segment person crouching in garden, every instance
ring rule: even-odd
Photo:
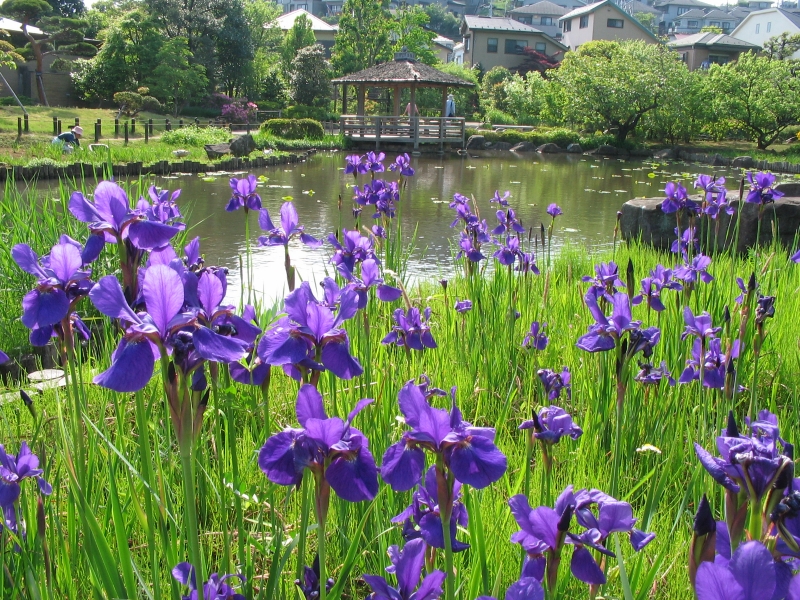
[[[61,145],[65,152],[72,152],[75,147],[80,147],[80,139],[83,134],[83,129],[79,126],[75,126],[70,131],[64,132],[53,138],[52,143],[54,145]]]

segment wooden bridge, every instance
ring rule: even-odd
[[[388,143],[404,143],[413,144],[414,149],[419,148],[420,143],[456,144],[463,148],[465,137],[465,119],[458,117],[421,117],[342,115],[340,119],[340,133],[353,141],[374,141],[376,149],[380,148],[381,142]]]

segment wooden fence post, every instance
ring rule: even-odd
[[[59,119],[57,119],[57,134],[55,135],[60,135],[62,132],[62,121]]]
[[[23,118],[24,120],[24,132],[27,133],[29,132],[29,115],[25,114]]]
[[[119,119],[115,117],[114,122],[114,137],[117,138],[119,137]]]
[[[20,117],[18,117],[18,137],[19,139],[22,135],[23,129],[22,118]]]
[[[51,119],[53,119],[53,135],[56,136],[59,134],[58,127],[58,120],[55,116]]]
[[[127,145],[129,140],[129,135],[128,122],[127,120],[124,124],[124,141],[125,145]]]
[[[131,121],[131,128],[130,132],[132,136],[133,135],[135,134],[136,121],[137,120],[133,119]]]
[[[100,120],[99,118],[95,124],[94,131],[94,135],[95,143],[99,142],[101,130],[101,125]]]

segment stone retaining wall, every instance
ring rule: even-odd
[[[316,151],[310,150],[299,154],[258,157],[253,159],[233,157],[229,159],[209,164],[196,161],[181,161],[175,162],[164,160],[145,167],[141,162],[112,165],[114,177],[136,176],[152,174],[157,175],[167,175],[175,173],[209,173],[219,171],[238,171],[301,162]],[[30,167],[17,166],[0,168],[0,182],[12,178],[19,180],[62,178],[102,178],[106,164],[96,165],[88,163],[77,163],[61,167],[50,165]]]
[[[711,155],[707,154],[693,153],[681,150],[677,156],[682,160],[688,162],[696,162],[718,166],[733,166],[734,158],[724,157],[718,154]],[[796,174],[800,174],[800,163],[792,163],[784,161],[780,162],[773,162],[765,160],[753,160],[752,170],[780,172]]]

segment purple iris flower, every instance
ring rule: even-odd
[[[490,201],[492,203],[496,203],[503,207],[508,207],[509,205],[508,199],[511,197],[510,191],[506,191],[501,197],[498,190],[496,190],[493,197]],[[459,200],[462,199],[467,199],[463,195],[457,194],[459,196]],[[453,207],[451,204],[451,208]]]
[[[550,405],[552,406],[542,408],[538,415],[534,414],[534,418],[523,422],[518,428],[519,430],[534,429],[533,437],[548,445],[552,445],[558,443],[562,437],[568,436],[575,441],[582,435],[583,431],[579,426],[575,424],[570,414],[559,407]]]
[[[762,206],[784,196],[782,192],[777,191],[773,189],[776,181],[775,175],[771,173],[759,172],[754,175],[752,172],[747,172],[747,178],[751,186],[751,190],[746,197],[746,202],[758,204]]]
[[[697,338],[692,345],[692,354],[687,360],[687,365],[678,381],[682,383],[689,383],[700,378],[701,366],[703,375],[703,386],[716,389],[724,389],[727,370],[733,369],[732,360],[739,357],[739,340],[735,340],[731,352],[727,354],[722,352],[720,339],[716,338],[708,341],[705,352],[703,342]]]
[[[322,396],[313,385],[306,384],[301,387],[297,397],[296,413],[301,429],[289,428],[269,438],[259,452],[258,465],[272,483],[287,486],[300,485],[306,467],[317,478],[334,490],[339,497],[350,502],[357,502],[373,499],[378,491],[377,470],[374,459],[369,451],[367,438],[358,430],[350,426],[353,418],[375,400],[369,399],[360,400],[344,421],[337,417],[328,417],[324,409]]]
[[[717,483],[733,494],[744,492],[756,510],[760,510],[763,497],[774,489],[782,478],[782,474],[792,474],[793,460],[787,455],[789,445],[780,438],[776,417],[768,411],[760,411],[757,420],[749,424],[750,436],[741,435],[730,423],[733,419],[729,418],[729,425],[716,440],[719,457],[714,456],[695,442],[695,450],[700,463]],[[777,491],[782,495],[790,482],[786,481]],[[782,444],[784,452],[779,451],[778,443]]]
[[[520,252],[518,255],[518,263],[514,270],[527,274],[531,272],[539,276],[540,271],[535,261],[535,257],[534,253],[530,253]]]
[[[705,342],[716,337],[717,334],[721,331],[722,327],[713,327],[712,319],[707,311],[695,316],[689,307],[684,307],[684,313],[685,329],[681,336],[681,340],[685,340],[691,336],[695,337]]]
[[[730,215],[734,214],[734,210],[727,200],[727,191],[724,186],[726,178],[722,177],[715,179],[711,176],[704,174],[700,174],[694,184],[694,188],[704,191],[704,199],[703,212],[712,219],[717,219],[723,210]]]
[[[662,312],[666,308],[661,300],[661,291],[665,289],[670,289],[679,291],[683,289],[682,285],[673,279],[673,270],[664,268],[660,263],[655,269],[650,272],[649,276],[641,280],[641,293],[632,299],[632,305],[639,305],[642,301],[646,299],[648,307],[658,312]]]
[[[182,192],[179,188],[170,194],[166,189],[158,190],[155,185],[151,185],[148,189],[149,203],[145,198],[141,197],[137,203],[136,210],[147,217],[151,221],[155,221],[168,224],[178,224],[177,221],[182,218],[182,215],[176,201]]]
[[[405,153],[397,156],[394,162],[388,167],[392,171],[399,171],[402,176],[407,177],[414,176],[415,170],[411,167],[409,153]]]
[[[701,190],[704,194],[704,198],[707,202],[712,199],[714,195],[724,191],[725,189],[724,185],[726,181],[724,177],[715,178],[706,174],[699,174],[694,183],[694,188]]]
[[[555,203],[551,203],[546,210],[547,214],[551,216],[554,220],[558,216],[562,215],[563,213],[562,209]]]
[[[506,589],[505,600],[544,600],[545,594],[540,582],[535,577],[522,577]],[[476,600],[484,599],[489,597],[479,597]]]
[[[431,308],[427,308],[421,313],[419,309],[414,306],[405,311],[401,308],[396,309],[393,314],[395,324],[389,334],[384,337],[381,343],[385,345],[393,344],[410,349],[422,351],[426,348],[435,349],[437,345],[430,331],[430,324]]]
[[[16,534],[18,530],[18,523],[16,505],[17,501],[21,494],[21,488],[20,483],[27,478],[35,478],[42,495],[49,496],[52,492],[52,486],[41,476],[43,471],[39,466],[39,458],[32,453],[26,442],[22,441],[18,455],[8,454],[0,443],[0,509],[2,513],[2,519],[0,519],[0,532],[4,526]]]
[[[544,330],[548,327],[546,322],[541,323],[534,321],[531,325],[530,329],[526,334],[523,341],[522,346],[528,349],[535,349],[541,351],[547,347],[549,341],[547,336],[544,334]]]
[[[775,297],[759,295],[756,306],[755,317],[755,323],[759,325],[763,324],[766,319],[774,317],[775,313],[774,302],[775,304]]]
[[[355,272],[357,265],[368,259],[378,260],[374,250],[374,245],[372,239],[366,236],[362,236],[358,230],[349,230],[345,229],[343,232],[343,239],[341,244],[334,234],[328,235],[328,240],[334,249],[334,253],[330,260],[331,263],[337,266],[344,265],[348,271]]]
[[[507,208],[505,211],[499,210],[496,213],[499,225],[491,232],[495,235],[502,235],[508,233],[515,232],[518,234],[525,234],[525,229],[517,217],[515,211],[511,208]]]
[[[357,314],[359,298],[356,291],[348,287],[341,291],[338,311],[334,312],[314,297],[308,282],[304,282],[284,299],[284,309],[287,315],[274,323],[264,334],[258,346],[257,352],[263,363],[283,367],[293,378],[300,379],[300,369],[322,371],[327,369],[339,378],[350,379],[363,373],[362,365],[350,354],[350,344],[348,334],[340,325]]]
[[[658,385],[662,380],[666,379],[670,385],[675,385],[675,381],[668,368],[664,360],[659,367],[655,367],[650,363],[639,363],[640,370],[633,379],[645,385]]]
[[[569,369],[565,366],[560,374],[550,369],[540,369],[537,374],[548,395],[549,400],[555,400],[559,398],[562,390],[565,390],[568,398],[571,399],[571,375]]]
[[[796,263],[800,264],[800,248],[797,252],[790,257],[790,260]]]
[[[359,155],[348,155],[346,158],[345,174],[353,174],[355,178],[360,174],[365,174],[369,171],[369,167],[365,162],[363,157]]]
[[[711,263],[711,258],[702,254],[699,254],[692,259],[692,262],[680,265],[675,268],[675,277],[688,284],[693,285],[699,281],[707,284],[711,282],[714,278],[707,270]]]
[[[147,311],[136,313],[128,306],[119,283],[114,276],[103,277],[90,291],[89,296],[96,308],[105,315],[120,321],[126,332],[112,356],[111,366],[93,379],[94,383],[118,392],[134,392],[144,388],[152,376],[156,358],[164,358],[171,353],[174,362],[184,375],[189,375],[199,367],[204,360],[226,363],[237,361],[245,356],[246,343],[221,335],[208,327],[201,326],[194,314],[181,312],[185,301],[184,287],[180,275],[172,268],[162,265],[154,265],[145,270],[142,295]]]
[[[30,340],[33,345],[45,346],[53,335],[64,336],[70,334],[64,329],[71,329],[73,311],[78,302],[87,295],[94,284],[90,279],[91,269],[83,267],[96,259],[104,243],[99,235],[90,235],[85,248],[67,236],[62,236],[60,243],[52,247],[50,254],[40,258],[27,244],[19,244],[13,247],[11,253],[13,259],[21,269],[37,278],[36,287],[24,296],[22,302],[23,311],[21,323],[31,330]],[[84,328],[81,322],[77,329]]]
[[[381,274],[379,265],[375,259],[370,258],[364,261],[361,265],[361,278],[357,277],[342,264],[337,269],[350,286],[358,295],[358,309],[365,309],[368,299],[367,293],[370,288],[374,287],[379,300],[386,302],[394,302],[402,296],[402,291],[398,288],[384,284]]]
[[[0,364],[4,364],[10,361],[11,360],[9,356],[4,352],[0,350]]]
[[[385,153],[381,152],[377,153],[373,152],[368,152],[364,157],[364,161],[366,165],[368,170],[374,172],[384,172],[385,168],[383,162],[385,159]]]
[[[202,590],[198,590],[196,579],[196,573],[194,568],[189,562],[181,562],[172,571],[173,576],[181,585],[189,587],[190,591],[188,595],[182,596],[182,600],[245,600],[245,595],[238,593],[227,581],[237,577],[241,582],[245,582],[244,576],[238,574],[219,576],[216,572],[210,575],[208,581],[202,585]]]
[[[289,241],[298,236],[300,241],[312,248],[316,248],[322,245],[320,241],[304,232],[304,226],[299,225],[299,218],[296,210],[292,202],[285,202],[280,209],[281,227],[275,227],[266,208],[261,209],[259,213],[259,225],[261,229],[267,232],[266,236],[259,237],[259,246],[288,246]]]
[[[688,255],[688,251],[691,246],[694,252],[699,252],[699,242],[696,236],[695,227],[688,227],[682,232],[677,228],[674,229],[675,234],[679,237],[671,244],[671,253],[684,255],[685,260]]]
[[[480,244],[476,245],[472,237],[463,230],[460,235],[459,245],[460,249],[456,255],[455,259],[458,260],[465,256],[472,262],[476,263],[487,258],[481,253]]]
[[[619,268],[613,261],[608,263],[601,263],[594,266],[595,272],[595,277],[587,275],[582,277],[582,281],[591,283],[590,290],[596,296],[605,296],[609,301],[612,294],[617,293],[617,288],[625,288],[626,286],[619,277]]]
[[[674,182],[667,182],[664,192],[666,197],[661,206],[662,211],[666,214],[674,213],[680,210],[684,210],[689,213],[696,214],[700,211],[700,205],[689,198],[686,188],[683,186]]]
[[[473,307],[472,301],[468,299],[461,301],[457,300],[455,304],[455,311],[462,314],[471,311]]]
[[[503,266],[510,266],[514,265],[517,259],[521,254],[520,242],[518,237],[507,237],[505,242],[493,255]]]
[[[303,580],[296,579],[294,584],[299,587],[301,592],[306,600],[318,600],[320,592],[320,575],[319,556],[317,553],[313,562],[312,567],[303,566]],[[329,593],[335,582],[332,578],[328,578],[326,582],[326,591]]]
[[[426,547],[423,540],[413,540],[406,543],[402,551],[396,546],[390,547],[389,551],[393,564],[391,568],[396,577],[398,584],[396,588],[392,587],[383,576],[373,575],[363,575],[364,580],[372,590],[371,594],[367,596],[368,600],[437,600],[443,594],[442,585],[446,576],[444,572],[437,570],[430,571],[421,579],[424,565]]]
[[[262,207],[261,197],[257,192],[257,180],[255,175],[251,174],[246,178],[238,179],[234,177],[230,179],[230,186],[232,191],[232,195],[226,207],[226,211],[231,212],[244,208],[246,213],[248,210],[260,211]]]
[[[269,383],[270,366],[262,361],[255,351],[254,343],[261,331],[255,312],[255,308],[251,305],[246,305],[242,315],[237,322],[238,327],[234,326],[236,337],[248,342],[246,362],[247,367],[239,362],[233,362],[229,364],[229,372],[232,380],[245,385],[261,386]]]
[[[461,413],[455,404],[455,387],[451,392],[451,410],[438,409],[431,406],[419,386],[413,380],[406,383],[398,395],[400,410],[411,430],[404,433],[401,439],[386,450],[382,461],[381,476],[396,491],[406,491],[415,486],[422,478],[425,459],[423,449],[432,452],[459,482],[481,489],[500,479],[506,470],[507,460],[494,443],[495,429],[475,427],[463,420]],[[451,493],[450,499],[439,498],[439,505],[448,506],[454,497]],[[437,468],[437,478],[445,476]]]
[[[579,338],[576,347],[591,352],[596,352],[613,350],[621,338],[625,333],[639,328],[642,322],[632,320],[630,302],[628,295],[622,292],[615,292],[611,300],[613,312],[609,320],[598,305],[594,294],[587,292],[584,299],[586,304],[595,320],[595,324],[591,325],[588,332]]]
[[[403,536],[406,541],[421,538],[432,548],[445,549],[445,544],[438,497],[438,487],[435,467],[431,466],[427,471],[424,478],[412,495],[412,504],[390,521],[394,523],[403,523]],[[465,506],[461,500],[461,483],[455,480],[453,490],[450,524],[451,547],[454,552],[460,552],[469,548],[469,544],[460,541],[456,539],[457,526],[468,527],[468,514]]]
[[[786,564],[776,560],[761,541],[751,541],[740,545],[729,559],[719,556],[712,562],[706,561],[700,564],[696,574],[695,591],[698,600],[767,600],[776,599],[797,600],[800,596],[800,581],[792,577],[791,568]]]

